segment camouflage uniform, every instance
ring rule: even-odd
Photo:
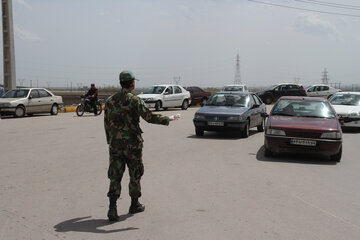
[[[120,92],[111,96],[106,100],[105,105],[104,123],[107,141],[109,145],[109,162],[108,177],[110,180],[110,185],[108,195],[109,197],[114,196],[119,197],[121,193],[121,181],[125,168],[126,164],[128,168],[130,177],[129,190],[129,195],[133,198],[137,198],[141,196],[141,189],[140,180],[144,172],[144,167],[142,161],[142,154],[143,140],[141,136],[142,131],[139,125],[140,120],[140,116],[149,123],[168,125],[170,120],[168,117],[160,115],[154,114],[147,108],[143,100],[134,95],[128,90],[123,88]]]

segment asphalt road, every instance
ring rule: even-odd
[[[344,133],[343,158],[339,164],[315,157],[291,155],[269,158],[263,156],[263,134],[253,129],[248,140],[225,134],[207,133],[201,138],[195,136],[192,118],[197,108],[185,110],[160,111],[167,116],[179,112],[183,115],[179,121],[171,122],[170,126],[153,125],[142,121],[144,144],[143,158],[145,165],[145,174],[142,180],[143,196],[140,201],[146,205],[145,212],[134,215],[127,215],[130,202],[127,186],[129,178],[126,172],[123,181],[123,194],[118,202],[119,222],[109,224],[106,217],[108,202],[106,195],[108,188],[107,170],[108,154],[103,127],[103,115],[96,117],[92,115],[77,118],[74,113],[66,113],[55,116],[36,116],[19,119],[8,118],[0,121],[0,240],[25,239],[73,239],[80,240],[103,239],[152,239],[156,240],[183,239],[281,239],[332,240],[347,239],[360,240],[360,147],[360,133]]]

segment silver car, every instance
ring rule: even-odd
[[[307,95],[311,97],[322,97],[329,98],[334,94],[338,92],[341,92],[341,89],[337,89],[333,87],[327,85],[321,84],[317,84],[319,85],[314,85],[306,87]]]
[[[58,115],[59,108],[63,106],[63,101],[61,96],[56,96],[49,91],[43,88],[22,88],[20,89],[14,89],[9,91],[3,95],[0,99],[0,111],[1,115],[8,114],[10,113],[16,117],[22,117],[26,114],[31,115],[35,113],[49,113],[52,115]]]

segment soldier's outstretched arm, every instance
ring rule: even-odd
[[[136,98],[136,102],[135,100],[136,105],[135,107],[138,112],[139,115],[146,121],[150,123],[166,125],[169,125],[170,119],[169,117],[158,114],[154,114],[150,109],[148,109],[145,103],[142,99],[138,98]]]

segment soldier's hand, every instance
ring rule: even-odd
[[[180,118],[180,114],[178,114],[180,113],[169,116],[170,121],[178,120]]]

